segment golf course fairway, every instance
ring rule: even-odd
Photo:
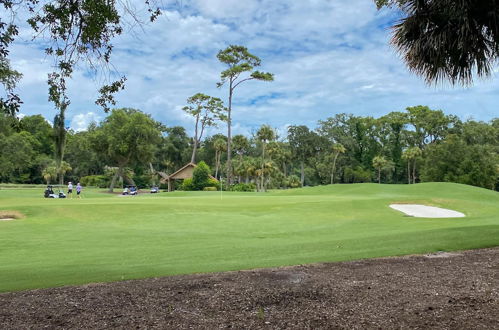
[[[43,189],[0,189],[0,211],[18,211],[26,216],[22,219],[0,222],[0,292],[78,284],[114,281],[179,274],[235,270],[344,260],[490,247],[499,245],[499,192],[454,183],[423,183],[412,185],[388,185],[368,184],[334,185],[259,193],[179,192],[141,195],[126,197],[103,193],[101,189],[84,189],[83,199],[43,199]],[[409,217],[389,207],[393,203],[410,203],[441,207],[462,212],[467,217],[459,218],[427,219]]]

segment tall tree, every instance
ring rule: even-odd
[[[225,139],[221,137],[218,137],[214,142],[214,148],[216,153],[215,156],[215,177],[218,178],[219,170],[221,166],[221,160],[222,152],[227,149],[227,143]]]
[[[301,176],[300,178],[301,186],[304,186],[305,178],[305,164],[309,157],[313,156],[315,142],[314,140],[316,136],[315,132],[310,131],[308,127],[303,125],[298,126],[290,126],[288,129],[288,139],[290,147],[295,158],[299,161],[300,165],[300,170]]]
[[[248,151],[250,147],[250,144],[248,138],[247,139],[244,135],[238,134],[240,135],[235,135],[232,140],[233,148],[233,149],[238,156],[238,159],[236,167],[238,167],[237,172],[238,173],[234,173],[239,176],[238,182],[240,183],[241,182],[241,178],[244,173],[242,173],[244,165],[243,159],[243,155],[245,155]]]
[[[179,168],[184,165],[190,159],[191,155],[189,147],[189,141],[190,139],[187,134],[185,128],[178,126],[171,127],[165,128],[162,130],[168,135],[162,137],[158,145],[158,149],[156,155],[158,162],[157,167],[167,167],[167,171],[170,172]]]
[[[389,155],[393,162],[395,167],[394,170],[395,183],[402,181],[403,166],[402,156],[403,148],[407,142],[407,137],[408,133],[406,129],[408,118],[407,113],[399,112],[391,112],[388,114],[381,117],[377,120],[379,139],[383,153]]]
[[[417,147],[412,147],[407,149],[403,152],[402,156],[407,162],[408,183],[411,184],[411,180],[414,185],[416,181],[416,163],[418,158],[421,157],[422,153],[421,149]],[[411,166],[412,163],[412,168]],[[411,179],[412,176],[412,181]]]
[[[333,164],[331,172],[331,184],[334,184],[334,174],[336,169],[336,165],[337,159],[339,155],[345,153],[346,149],[345,148],[342,144],[338,143],[332,146],[333,156]]]
[[[218,121],[225,121],[227,117],[226,117],[225,113],[227,109],[225,108],[221,99],[209,96],[201,93],[197,93],[187,99],[188,106],[183,107],[182,110],[195,119],[195,125],[194,136],[192,140],[193,144],[193,148],[191,158],[191,163],[195,163],[196,156],[196,152],[203,136],[206,127],[216,126]]]
[[[499,178],[499,156],[493,145],[469,145],[457,135],[450,135],[441,143],[430,145],[425,152],[424,166],[422,168],[421,177],[423,181],[437,181],[454,182],[472,185],[490,189],[494,189],[495,184]]]
[[[265,176],[265,168],[266,164],[265,155],[265,149],[267,144],[275,138],[275,132],[270,126],[266,125],[262,125],[256,134],[257,139],[259,140],[262,146],[261,172],[261,182],[260,186],[262,191],[266,191]]]
[[[381,172],[383,171],[387,171],[393,169],[393,163],[389,160],[382,156],[375,156],[373,159],[372,164],[373,162],[373,166],[377,171],[377,176],[379,185],[381,182]]]
[[[261,59],[250,53],[245,46],[231,45],[225,49],[218,52],[217,57],[219,61],[226,65],[227,69],[221,72],[221,80],[217,83],[217,87],[221,87],[227,83],[229,92],[228,101],[228,111],[227,122],[228,126],[227,143],[227,178],[228,184],[232,183],[232,167],[231,163],[232,145],[231,147],[232,139],[231,129],[232,121],[232,113],[233,95],[236,88],[242,83],[250,80],[273,81],[274,77],[273,73],[256,71],[253,69],[261,65]],[[243,77],[242,75],[246,73]]]
[[[238,134],[240,135],[235,135],[232,140],[233,148],[234,152],[238,155],[240,160],[242,160],[243,155],[244,155],[248,152],[250,145],[248,138],[247,139],[244,135]]]
[[[412,134],[413,138],[412,144],[419,147],[420,149],[424,149],[426,145],[443,139],[450,129],[452,127],[459,121],[456,116],[446,116],[442,110],[433,110],[426,106],[417,105],[419,106],[407,107],[408,124],[413,128]]]
[[[161,135],[159,128],[160,125],[149,116],[138,110],[127,108],[116,109],[105,119],[97,130],[94,139],[94,147],[106,157],[111,165],[116,166],[117,170],[113,177],[109,190],[112,192],[115,184],[118,177],[123,176],[125,168],[135,164],[147,164],[152,160],[156,147]]]

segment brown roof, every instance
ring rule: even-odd
[[[180,169],[169,175],[163,172],[158,172],[162,177],[162,179],[160,181],[163,183],[167,182],[169,180],[176,179],[175,176],[179,174],[189,167],[193,167],[194,168],[198,166],[194,163],[190,162],[189,163],[180,168]],[[210,178],[214,179],[218,181],[216,178],[210,175]]]

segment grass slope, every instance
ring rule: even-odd
[[[0,210],[16,210],[26,214],[26,219],[13,221],[0,221],[0,292],[7,291],[188,273],[220,271],[387,256],[487,247],[499,245],[499,193],[469,186],[447,183],[427,183],[414,185],[387,185],[367,184],[339,185],[270,192],[265,194],[247,193],[224,193],[222,200],[219,192],[181,192],[122,197],[87,190],[83,200],[43,199],[41,189],[0,189]],[[391,202],[412,202],[444,207],[463,212],[468,217],[452,219],[420,219],[408,217],[388,207]]]

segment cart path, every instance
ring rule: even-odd
[[[89,328],[207,328],[281,328],[304,329],[330,328],[361,329],[397,329],[401,328],[424,329],[499,329],[499,248],[477,250],[333,263],[327,263],[245,271],[165,277],[160,278],[37,290],[0,294],[0,329],[39,328],[60,329]]]

